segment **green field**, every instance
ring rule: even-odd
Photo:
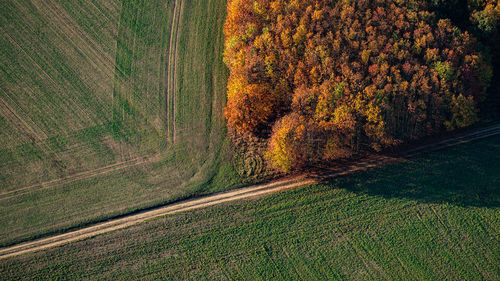
[[[65,279],[113,279],[236,280],[346,280],[498,280],[500,272],[500,165],[500,136],[490,138],[424,155],[384,167],[371,169],[318,184],[272,195],[264,198],[247,200],[160,218],[122,230],[41,252],[28,254],[1,261],[1,275],[6,279],[60,278]]]
[[[168,0],[119,1],[99,0],[81,1],[45,0],[41,1],[15,0],[2,2],[0,10],[0,154],[0,246],[26,240],[193,195],[234,187],[239,181],[229,160],[229,152],[222,109],[225,104],[227,70],[222,62],[223,40],[222,27],[225,17],[227,3],[223,0]]]
[[[0,6],[0,247],[69,230],[132,212],[189,197],[231,189],[244,183],[233,166],[222,110],[226,101],[227,69],[223,63],[223,26],[226,14],[226,0],[9,0]],[[89,239],[38,252],[0,260],[0,280],[77,279],[270,280],[346,280],[500,280],[500,135],[420,156],[387,166],[358,172],[317,184],[271,195],[163,217]]]

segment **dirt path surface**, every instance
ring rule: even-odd
[[[42,250],[71,242],[88,238],[119,229],[125,228],[138,223],[161,216],[211,206],[230,201],[263,195],[283,190],[314,183],[316,180],[298,177],[292,179],[284,180],[271,183],[244,188],[200,198],[169,205],[156,209],[102,223],[97,224],[93,226],[70,232],[54,236],[20,244],[5,248],[0,250],[0,258],[6,258],[34,251]]]
[[[448,139],[432,144],[419,147],[408,151],[402,154],[402,157],[380,156],[373,156],[344,167],[314,176],[308,175],[302,175],[265,184],[257,185],[181,202],[126,216],[116,219],[96,224],[92,226],[62,234],[7,247],[0,250],[0,258],[6,258],[15,256],[30,252],[42,250],[79,240],[90,238],[101,234],[128,227],[157,217],[211,206],[231,201],[259,196],[307,185],[319,182],[325,179],[339,176],[370,168],[404,160],[406,158],[422,153],[436,150],[451,146],[457,145],[500,134],[500,124],[496,124],[488,127],[482,128],[461,136]]]

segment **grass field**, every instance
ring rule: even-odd
[[[300,279],[305,280],[381,280],[498,280],[500,272],[500,165],[500,136],[490,138],[420,156],[403,162],[359,172],[322,183],[281,193],[258,199],[247,200],[165,217],[129,228],[45,251],[16,257],[1,261],[1,275],[7,279],[63,278],[72,279],[145,279],[201,280],[205,279],[270,280]]]
[[[225,86],[228,73],[222,61],[223,36],[222,31],[226,8],[225,0],[167,1],[154,0],[132,1],[93,0],[89,1],[36,0],[15,0],[2,3],[0,13],[0,190],[0,246],[38,237],[136,210],[168,202],[194,194],[211,192],[234,186],[239,180],[229,160],[222,109],[225,103]]]

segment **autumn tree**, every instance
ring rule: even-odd
[[[476,39],[469,33],[454,26],[450,20],[438,18],[430,9],[426,0],[361,0],[357,1],[309,0],[229,0],[228,15],[224,29],[225,39],[224,59],[230,70],[228,85],[228,101],[225,113],[229,126],[241,133],[257,136],[268,143],[267,158],[273,167],[288,171],[316,163],[347,157],[360,150],[377,150],[409,140],[419,138],[443,130],[467,126],[477,121],[477,105],[484,97],[493,73],[487,58],[478,48]]]

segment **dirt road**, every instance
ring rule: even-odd
[[[267,184],[258,185],[222,193],[165,206],[160,208],[102,223],[71,232],[20,244],[5,248],[0,250],[0,258],[5,258],[19,255],[24,253],[46,249],[67,243],[92,237],[104,233],[123,228],[161,216],[210,206],[230,201],[262,195],[313,183],[317,180],[309,179],[302,177],[296,177],[296,178],[279,181]]]
[[[94,236],[131,226],[157,217],[211,206],[235,200],[260,196],[285,190],[315,183],[325,179],[348,174],[361,170],[394,162],[401,161],[408,157],[421,153],[432,151],[500,134],[500,124],[495,124],[484,128],[478,129],[462,136],[448,139],[432,144],[419,147],[408,151],[400,157],[376,156],[354,163],[351,165],[312,178],[308,175],[303,175],[292,178],[277,181],[265,184],[257,185],[208,196],[196,199],[189,200],[165,206],[101,223],[88,227],[62,234],[16,245],[4,248],[0,250],[0,258],[6,258],[15,256],[30,252],[42,250],[79,240],[90,238]]]

